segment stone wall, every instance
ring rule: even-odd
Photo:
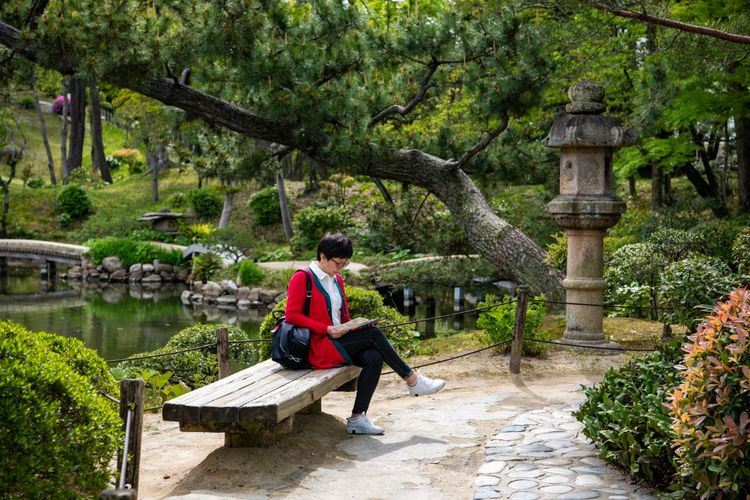
[[[193,283],[192,290],[187,290],[182,293],[181,300],[185,305],[206,304],[215,305],[220,307],[245,309],[265,307],[271,309],[280,301],[286,297],[286,293],[282,291],[260,288],[251,288],[243,286],[238,286],[233,280],[224,280],[219,283],[212,281],[204,283]]]
[[[189,274],[189,269],[186,267],[163,264],[156,260],[150,263],[132,265],[129,269],[125,269],[118,257],[108,257],[103,260],[101,265],[94,265],[91,261],[85,260],[81,266],[72,266],[60,277],[72,281],[95,281],[152,283],[171,282],[184,282]]]

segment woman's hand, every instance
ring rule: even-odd
[[[339,338],[345,334],[347,332],[335,326],[331,325],[330,324],[327,328],[327,333],[333,337],[334,338]]]

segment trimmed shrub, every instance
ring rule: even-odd
[[[198,255],[193,257],[192,278],[192,282],[202,282],[204,283],[212,279],[222,267],[222,261],[220,257],[215,254],[210,252]]]
[[[187,198],[184,192],[177,192],[170,195],[167,199],[167,205],[171,208],[176,210],[180,210],[184,209],[187,205]]]
[[[733,261],[732,245],[737,236],[747,225],[747,221],[729,218],[727,219],[710,219],[696,225],[691,231],[695,233],[700,241],[700,253],[716,258],[731,266]]]
[[[121,164],[126,165],[129,173],[132,174],[141,173],[145,170],[146,162],[145,156],[139,150],[131,148],[122,148],[112,152],[110,156]]]
[[[255,192],[250,198],[248,202],[248,208],[253,217],[254,223],[258,225],[270,225],[281,221],[280,205],[278,191],[275,187],[271,186]]]
[[[674,443],[679,463],[679,473],[691,491],[696,490],[704,498],[745,498],[750,492],[750,340],[750,290],[740,289],[731,293],[727,299],[714,307],[714,313],[706,319],[683,347],[685,351],[682,382],[674,393],[671,404],[673,420]]]
[[[647,317],[651,308],[651,319],[656,319],[658,313],[651,307],[659,305],[658,300],[659,286],[661,282],[661,272],[668,263],[666,257],[657,251],[655,246],[651,243],[636,243],[623,246],[613,253],[605,270],[604,277],[607,284],[604,298],[605,302],[620,305],[625,307],[613,310],[612,314],[625,314],[638,317]]]
[[[554,241],[547,246],[547,254],[544,261],[546,264],[555,269],[565,272],[567,264],[567,246],[568,242],[567,235],[563,230],[553,235]]]
[[[325,208],[309,207],[305,208],[299,211],[294,218],[295,235],[292,242],[292,246],[298,250],[315,249],[319,241],[326,233],[343,231],[352,224],[346,210],[342,207],[336,206],[330,206]]]
[[[574,415],[583,425],[583,433],[594,442],[602,457],[635,476],[644,479],[654,485],[664,487],[671,483],[677,469],[676,458],[670,449],[673,436],[667,400],[681,380],[680,374],[673,366],[681,360],[680,340],[660,347],[655,353],[633,359],[621,367],[608,370],[599,384],[583,388],[586,398]]]
[[[186,198],[187,206],[191,208],[195,215],[201,218],[210,218],[219,216],[222,212],[223,202],[222,196],[216,191],[210,188],[198,188],[187,193]]]
[[[45,186],[45,180],[40,177],[38,177],[34,176],[36,177],[32,177],[26,182],[26,186],[32,189],[36,189],[41,188]]]
[[[33,97],[29,96],[23,96],[19,101],[19,106],[27,110],[34,108],[34,101]]]
[[[52,339],[52,334],[39,335],[11,322],[0,322],[0,422],[0,471],[0,491],[9,498],[70,498],[95,497],[107,487],[111,475],[110,462],[118,446],[121,424],[116,406],[95,392],[98,388],[111,386],[113,379],[100,373],[103,362],[96,354],[80,346],[78,341]],[[86,376],[89,372],[104,377],[94,384]],[[72,360],[77,366],[70,366]]]
[[[517,302],[504,302],[489,293],[483,301],[479,302],[477,308],[490,307],[485,311],[481,312],[477,321],[477,327],[482,328],[485,341],[489,345],[512,340]],[[541,356],[546,350],[546,344],[532,341],[527,339],[551,340],[550,332],[540,329],[546,310],[546,305],[543,301],[545,296],[541,296],[539,302],[528,302],[524,333],[523,354],[531,356]],[[512,347],[509,342],[497,348],[499,352],[508,353]]]
[[[243,285],[253,285],[261,283],[265,274],[263,270],[254,262],[246,259],[240,263],[239,272],[239,282]]]
[[[79,185],[73,184],[69,184],[61,189],[57,194],[55,204],[56,209],[59,214],[66,214],[72,219],[79,219],[84,217],[90,213],[92,206],[91,201],[85,189]]]
[[[121,238],[110,237],[88,242],[89,250],[88,254],[95,264],[100,264],[104,258],[114,256],[118,257],[125,268],[138,263],[152,263],[155,259],[164,264],[179,265],[182,261],[182,253],[178,250],[168,250],[151,243],[140,241],[135,241],[131,238]]]
[[[399,354],[404,357],[414,354],[420,333],[411,329],[406,325],[391,327],[387,326],[408,322],[408,318],[399,313],[395,308],[384,305],[381,296],[375,291],[371,291],[356,287],[346,287],[346,293],[351,317],[384,318],[379,325],[386,336]],[[259,335],[260,339],[272,337],[271,328],[276,324],[276,316],[281,316],[285,309],[287,299],[282,299],[264,319],[260,326]],[[270,358],[271,352],[270,342],[254,344],[252,348],[256,350],[259,361]]]
[[[737,278],[725,263],[715,258],[695,254],[688,258],[668,265],[662,273],[660,289],[661,302],[663,306],[672,309],[664,313],[665,321],[682,325],[692,331],[703,314],[698,308],[703,305],[705,310],[736,286]]]
[[[221,327],[227,327],[230,341],[243,341],[252,339],[250,334],[237,326],[222,324],[199,324],[184,329],[171,338],[164,347],[144,354],[155,354],[171,352],[201,346],[208,346],[198,350],[173,355],[122,362],[116,367],[123,370],[129,375],[135,375],[146,370],[153,370],[159,373],[172,372],[170,381],[173,385],[181,382],[194,389],[217,380],[218,374],[218,364],[216,352],[216,330]],[[230,344],[230,359],[244,367],[250,366],[256,362],[254,343],[244,343],[242,344]]]

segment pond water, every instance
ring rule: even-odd
[[[185,285],[164,285],[153,288],[132,284],[103,284],[101,288],[89,286],[71,286],[60,281],[55,282],[53,290],[41,280],[37,272],[12,270],[0,293],[0,319],[8,319],[22,324],[32,331],[46,331],[80,339],[89,347],[97,350],[105,360],[117,359],[162,347],[176,333],[189,326],[199,323],[225,323],[236,324],[248,332],[252,338],[257,338],[259,326],[268,311],[263,309],[246,311],[205,306],[184,306],[179,299]],[[385,288],[380,290],[386,304],[393,306],[412,320],[418,320],[465,309],[473,309],[485,293],[498,293],[493,287],[463,288],[425,286],[416,288]],[[476,313],[466,313],[459,316],[418,323],[416,327],[424,338],[447,335],[459,330],[473,328],[477,317]]]

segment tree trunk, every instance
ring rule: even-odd
[[[750,213],[750,114],[747,107],[743,107],[743,114],[735,117],[735,127],[737,156],[738,178],[739,208],[741,212]]]
[[[16,173],[16,160],[12,159],[8,164],[10,168],[9,177],[7,181],[3,180],[0,176],[0,184],[2,185],[3,197],[3,209],[0,221],[0,238],[7,238],[8,234],[7,227],[8,223],[7,222],[10,205],[10,196],[9,187]]]
[[[282,223],[287,241],[291,241],[293,234],[292,221],[285,189],[284,178],[281,169],[277,169],[276,180]]]
[[[371,177],[371,178],[380,192],[383,197],[385,202],[391,207],[395,206],[394,202],[391,196],[383,182],[379,179],[375,177]]]
[[[233,209],[233,202],[235,194],[233,187],[236,182],[231,182],[224,194],[224,201],[221,215],[220,220],[218,224],[218,229],[226,228],[229,224]]]
[[[652,211],[657,211],[661,209],[663,205],[663,174],[656,164],[652,163],[651,164],[652,177],[651,204]]]
[[[150,148],[147,144],[146,155],[147,166],[148,170],[146,174],[150,173],[152,177],[152,191],[151,198],[154,203],[159,200],[158,192],[158,177],[159,167],[158,152],[159,144]]]
[[[68,121],[69,105],[67,95],[68,97],[68,78],[63,76],[62,83],[62,94],[63,98],[62,119],[63,124],[61,130],[61,154],[62,172],[63,184],[67,184],[69,180],[70,170],[68,163],[67,151],[68,131]]]
[[[68,153],[68,169],[70,173],[75,169],[81,167],[82,163],[85,132],[86,89],[84,81],[77,77],[70,78],[70,92],[71,96],[70,113],[71,122],[70,141]]]
[[[636,179],[635,175],[628,176],[629,196],[634,198],[637,194],[636,185]]]
[[[41,111],[36,83],[35,69],[32,65],[30,79],[31,77],[31,85],[36,113],[40,124],[40,128],[43,142],[47,156],[49,176],[50,176],[50,181],[52,185],[56,185],[56,176],[54,166],[54,161],[53,156],[49,142],[47,132],[45,119]]]
[[[89,83],[91,106],[91,136],[92,134],[91,146],[92,166],[94,175],[99,172],[103,181],[109,183],[113,182],[105,157],[102,136],[101,110],[99,101],[98,88],[95,81],[92,78]]]

